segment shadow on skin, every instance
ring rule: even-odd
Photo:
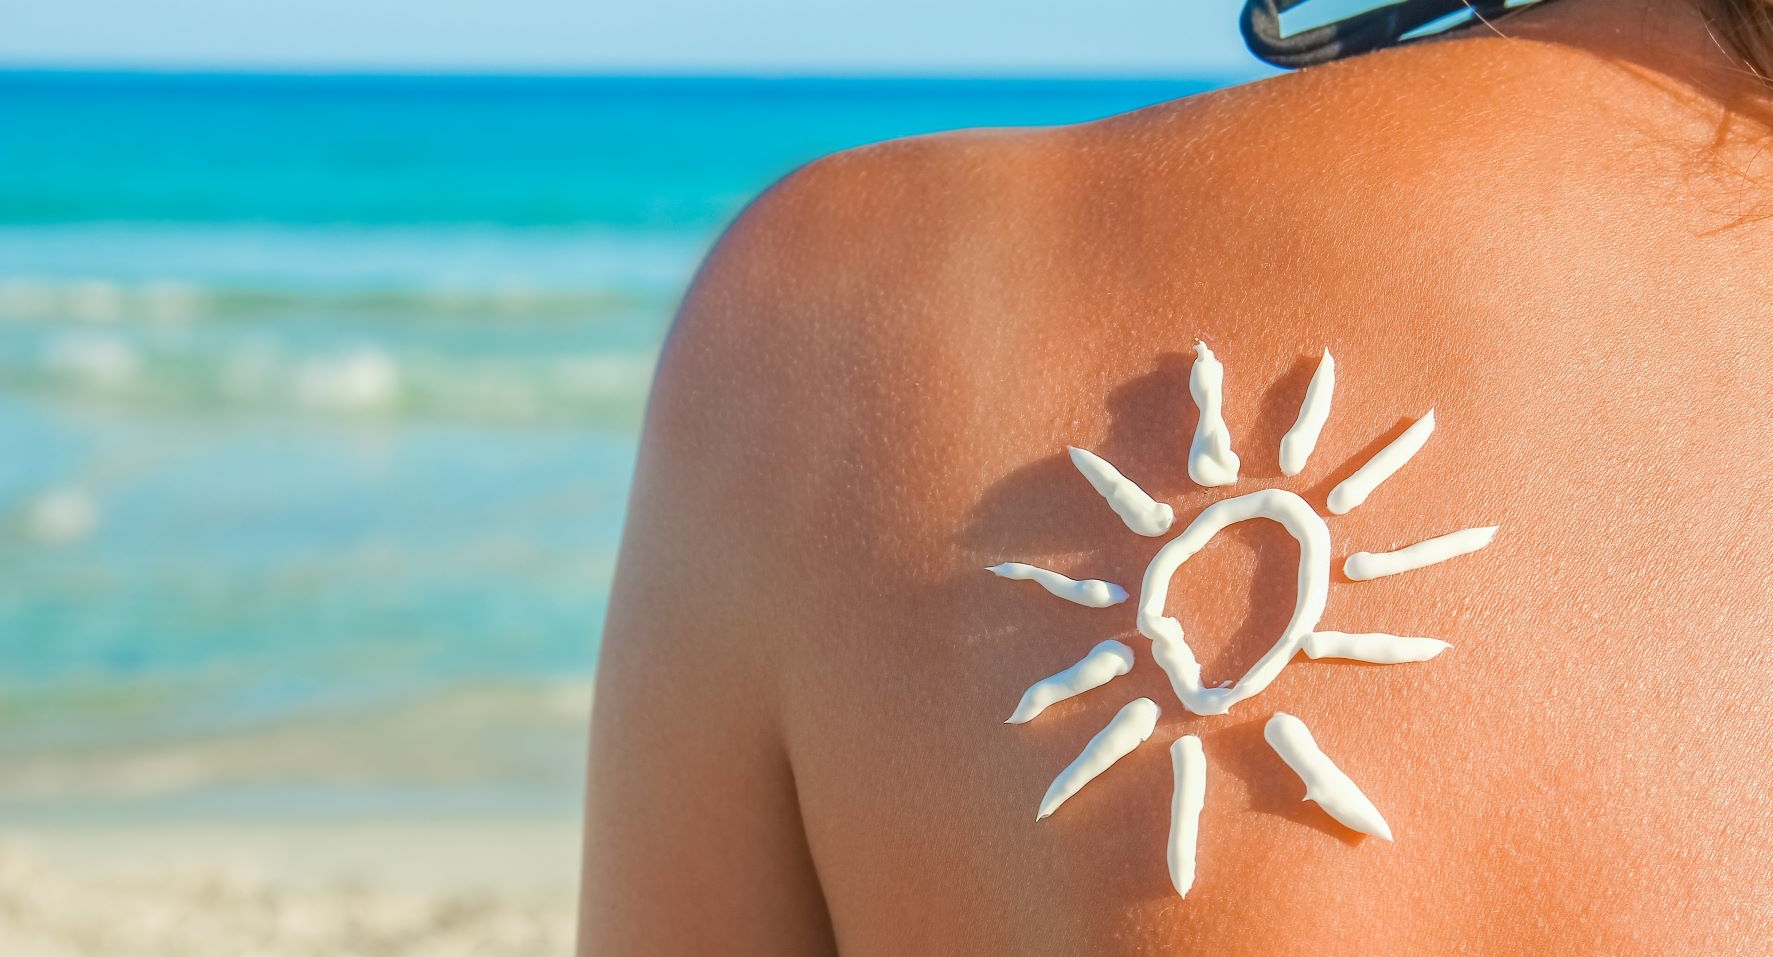
[[[1239,449],[1242,460],[1241,477],[1275,481],[1285,479],[1279,467],[1279,452],[1281,439],[1298,418],[1307,389],[1321,359],[1319,355],[1301,357],[1263,393],[1256,425],[1251,436],[1241,444],[1252,447],[1249,452]]]
[[[1110,428],[1100,448],[1093,449],[1155,497],[1175,504],[1175,496],[1203,492],[1187,475],[1187,452],[1199,414],[1187,387],[1193,356],[1167,352],[1157,357],[1155,369],[1112,390],[1106,401]],[[1186,510],[1178,508],[1179,523]]]
[[[1272,815],[1318,830],[1351,846],[1360,844],[1366,836],[1340,825],[1314,803],[1303,801],[1304,785],[1267,743],[1263,734],[1268,715],[1262,714],[1235,725],[1202,733],[1203,745],[1211,760],[1211,769],[1221,770],[1242,781],[1249,798],[1247,810]]]
[[[1035,562],[1051,554],[1090,552],[1131,539],[1150,541],[1131,534],[1071,464],[1065,445],[1077,445],[1101,456],[1153,496],[1177,506],[1179,517],[1189,510],[1175,501],[1178,496],[1201,492],[1186,475],[1187,450],[1197,413],[1187,389],[1191,358],[1172,352],[1158,357],[1156,369],[1112,390],[1107,401],[1108,431],[1100,440],[1085,434],[1055,437],[1053,454],[1013,471],[987,490],[963,532],[963,544],[989,559],[985,564],[1006,560]]]
[[[1324,510],[1323,504],[1334,487],[1352,475],[1384,448],[1397,438],[1421,417],[1401,417],[1393,426],[1381,433],[1352,456],[1331,470],[1302,494],[1316,508]]]
[[[1123,547],[1128,538],[1145,544],[1140,550],[1149,558],[1151,540],[1132,534],[1071,464],[1065,445],[1078,445],[1104,458],[1151,495],[1175,506],[1180,525],[1208,492],[1193,484],[1187,473],[1187,452],[1198,415],[1187,387],[1193,357],[1178,352],[1159,355],[1154,370],[1113,389],[1107,400],[1108,433],[1099,440],[1083,434],[1055,438],[1053,454],[1017,469],[986,490],[962,534],[962,544],[986,559],[985,565],[1008,560],[1033,562],[1057,553],[1092,553],[1105,548]],[[1087,577],[1109,577],[1098,572]]]
[[[990,487],[974,510],[962,536],[962,543],[980,557],[981,568],[1003,561],[1018,561],[1039,564],[1043,558],[1059,553],[1093,552],[1106,544],[1131,534],[1072,464],[1062,445],[1055,454],[1018,468]],[[1083,576],[1109,578],[1106,573],[1093,573]]]

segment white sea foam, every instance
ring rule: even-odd
[[[76,544],[89,538],[97,529],[101,519],[99,504],[86,491],[69,487],[46,491],[28,504],[25,513],[25,528],[29,536],[37,543],[48,546],[66,546]]]
[[[126,342],[113,336],[91,335],[73,335],[53,340],[47,344],[43,356],[43,367],[54,373],[77,377],[92,385],[107,388],[115,388],[126,384],[137,376],[141,363],[135,349]]]
[[[187,319],[199,315],[210,295],[194,284],[166,279],[159,279],[137,284],[97,278],[58,279],[12,276],[0,278],[0,319],[19,320],[71,320],[79,322],[110,322],[139,318],[162,321]]]
[[[443,299],[457,293],[477,299],[499,289],[518,298],[535,291],[637,289],[675,293],[703,255],[710,237],[701,229],[593,227],[550,229],[510,229],[494,225],[350,226],[275,224],[0,224],[0,261],[15,278],[61,287],[84,276],[102,276],[130,289],[171,279],[201,289],[259,288],[318,289],[392,288],[426,290]]]
[[[399,366],[384,351],[371,347],[361,347],[348,352],[305,360],[296,370],[294,378],[295,391],[299,401],[310,407],[338,411],[361,411],[389,406],[399,395],[401,378]]]

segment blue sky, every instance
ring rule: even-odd
[[[864,74],[1207,75],[1236,80],[1260,74],[1262,68],[1244,51],[1235,26],[1239,0],[479,0],[12,0],[0,22],[0,65],[325,70],[423,70],[790,74]]]

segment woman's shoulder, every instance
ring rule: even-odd
[[[1636,284],[1606,285],[1655,262],[1662,272],[1711,273],[1710,252],[1728,253],[1730,237],[1692,238],[1715,208],[1680,200],[1692,159],[1658,156],[1669,142],[1620,118],[1638,107],[1613,84],[1635,84],[1589,54],[1547,42],[1475,37],[1380,53],[1069,127],[965,131],[897,140],[834,154],[797,169],[752,202],[711,252],[686,298],[664,355],[653,408],[655,424],[686,423],[686,441],[703,451],[724,448],[749,468],[812,457],[825,467],[784,480],[804,499],[815,476],[839,495],[860,472],[897,469],[911,445],[958,432],[958,414],[1025,385],[1023,370],[1040,367],[1047,382],[1093,387],[1075,352],[1148,347],[1154,325],[1188,326],[1196,335],[1236,326],[1239,315],[1298,317],[1269,328],[1272,349],[1291,348],[1304,320],[1325,341],[1388,335],[1405,302],[1442,344],[1530,340],[1541,318],[1578,286],[1594,287],[1592,304],[1632,299]],[[1575,162],[1606,148],[1630,163]],[[1677,265],[1656,250],[1679,242],[1688,255]],[[1622,255],[1620,234],[1642,247]]]
[[[1690,169],[1691,151],[1712,129],[1670,119],[1666,92],[1628,64],[1568,44],[1474,32],[1456,40],[1416,45],[1166,102],[1097,121],[1060,127],[965,130],[889,141],[824,156],[789,174],[752,202],[713,251],[689,299],[686,323],[708,318],[696,307],[708,297],[744,296],[757,321],[780,326],[800,319],[826,328],[841,316],[882,313],[883,299],[936,301],[977,296],[980,284],[1021,282],[1092,260],[1091,250],[1111,249],[1119,260],[1165,260],[1179,246],[1271,243],[1277,228],[1300,238],[1344,236],[1351,221],[1376,240],[1431,228],[1462,234],[1503,230],[1518,238],[1526,228],[1509,197],[1535,194],[1564,208],[1584,211],[1595,197],[1666,190],[1660,167]],[[1632,168],[1606,174],[1570,159],[1598,149],[1632,153]],[[951,314],[941,328],[905,330],[922,336],[956,330]],[[1671,121],[1696,137],[1668,136]]]

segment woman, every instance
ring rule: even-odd
[[[688,297],[659,371],[607,635],[593,726],[583,954],[1712,954],[1761,952],[1773,931],[1770,647],[1773,405],[1768,127],[1753,0],[1561,0],[1453,34],[1073,128],[974,132],[888,143],[815,162],[759,198],[712,254]],[[1267,486],[1296,491],[1326,518],[1335,562],[1470,526],[1501,526],[1490,548],[1403,576],[1331,583],[1322,629],[1439,637],[1454,647],[1431,662],[1386,666],[1296,660],[1261,694],[1207,718],[1181,707],[1127,604],[1089,609],[980,570],[1010,559],[1137,588],[1153,551],[1211,502]],[[1287,625],[1301,550],[1277,523],[1236,524],[1173,577],[1168,600],[1211,684],[1241,675]],[[1292,713],[1388,821],[1396,843],[1361,838],[1328,816],[1263,737],[1271,714]],[[1224,362],[1224,417],[1242,465],[1236,486],[1202,489],[1188,475],[1195,340]],[[1040,794],[1121,705],[1140,696],[1163,709],[1154,734],[1037,825]],[[1172,824],[1170,741],[1187,733],[1204,742],[1206,775],[1193,888],[1179,898],[1163,864]],[[1025,688],[1112,636],[1138,657],[1130,673],[1017,726],[1001,723]],[[1170,536],[1134,535],[1066,459],[1067,444],[1095,451],[1176,513]],[[1331,515],[1325,494],[1433,406],[1434,437],[1359,509]],[[1326,345],[1337,360],[1332,413],[1303,473],[1283,476],[1276,457]]]

